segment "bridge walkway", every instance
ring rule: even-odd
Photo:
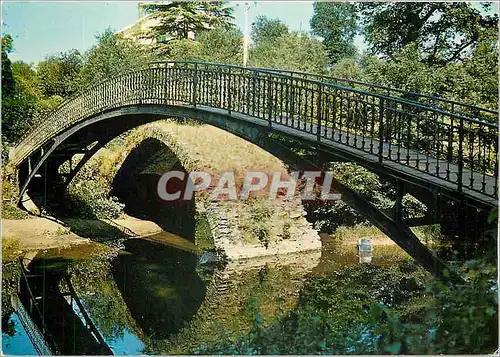
[[[312,144],[319,144],[339,156],[343,156],[347,159],[353,159],[370,167],[377,167],[396,172],[406,177],[412,182],[428,187],[435,186],[451,192],[457,192],[459,166],[457,165],[405,147],[384,142],[380,146],[380,141],[376,139],[325,126],[320,126],[320,139],[318,143],[318,126],[310,123],[295,119],[285,118],[281,121],[272,121],[270,128],[267,121],[243,114],[233,112],[231,116],[236,117],[241,120],[257,124],[292,138],[300,138]],[[481,174],[467,168],[463,167],[461,179],[463,194],[467,197],[481,204],[492,207],[498,204],[497,196],[498,178],[491,175]],[[228,115],[226,110],[203,106],[197,106],[196,108],[222,115]],[[379,153],[382,147],[382,162]]]

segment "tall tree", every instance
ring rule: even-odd
[[[152,54],[139,44],[129,39],[125,39],[119,35],[115,35],[111,29],[107,29],[105,32],[96,36],[97,44],[91,47],[84,55],[84,64],[78,75],[76,82],[79,89],[84,88],[94,83],[105,79],[124,71],[137,68],[146,63],[152,59]]]
[[[70,51],[54,55],[48,57],[37,65],[37,73],[41,81],[41,85],[43,93],[46,96],[58,95],[62,97],[66,97],[72,94],[75,90],[74,81],[83,65],[83,58],[79,51],[75,50],[70,50]]]
[[[151,39],[155,41],[162,40],[165,36],[177,39],[187,39],[191,32],[195,33],[215,27],[222,27],[227,28],[232,26],[232,21],[234,18],[232,15],[232,8],[228,6],[223,2],[193,1],[186,2],[175,1],[167,4],[163,4],[155,3],[142,5],[145,13],[149,14],[151,18],[156,20],[158,24],[142,32],[140,37]]]
[[[374,3],[359,3],[363,21],[365,38],[369,44],[371,53],[390,57],[412,43],[416,43],[421,53],[421,60],[430,63],[443,64],[464,59],[469,57],[478,43],[480,34],[491,29],[498,31],[498,14],[491,15],[485,14],[491,7],[491,3],[481,3],[482,11],[469,2],[416,2],[394,3],[372,2]]]
[[[2,96],[2,139],[8,142],[12,142],[18,139],[25,131],[35,121],[37,112],[37,103],[41,96],[39,89],[39,83],[35,72],[28,64],[21,62],[16,62],[11,64],[11,70],[13,82],[12,91],[9,95]]]
[[[341,58],[352,57],[356,54],[356,48],[354,45],[354,38],[357,32],[357,20],[358,18],[356,5],[351,3],[327,2],[315,2],[313,5],[313,15],[310,21],[310,25],[312,30],[313,35],[319,36],[323,38],[323,42],[327,50],[331,62],[336,64]]]
[[[302,33],[293,32],[288,34],[280,36],[276,41],[270,42],[266,42],[252,49],[250,53],[250,65],[258,67],[263,67],[302,71],[314,73],[324,73],[326,70],[328,59],[324,46],[321,42]]]
[[[277,40],[280,36],[288,34],[289,30],[287,26],[278,19],[270,19],[265,16],[261,15],[257,16],[252,24],[251,36],[254,46],[257,46]]]
[[[1,63],[2,67],[1,75],[2,93],[2,98],[12,95],[14,91],[15,82],[14,81],[11,65],[11,62],[8,55],[12,50],[13,47],[12,42],[12,38],[8,33],[2,37],[1,49],[2,53]]]
[[[199,45],[199,51],[200,59],[211,62],[216,62],[234,64],[240,64],[241,62],[243,49],[243,39],[241,31],[239,29],[233,28],[226,30],[219,28],[214,29],[202,32],[197,38]]]

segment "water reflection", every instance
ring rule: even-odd
[[[279,257],[269,257],[229,263],[222,267],[203,264],[191,246],[169,246],[170,238],[160,236],[151,241],[136,239],[125,241],[125,247],[114,257],[104,256],[85,259],[55,259],[49,254],[36,257],[29,266],[30,274],[34,276],[30,282],[44,307],[43,321],[54,336],[61,351],[73,354],[104,352],[94,336],[100,335],[113,354],[149,354],[186,353],[203,344],[218,342],[222,331],[235,335],[244,334],[250,330],[258,314],[265,323],[270,323],[278,316],[283,316],[295,308],[305,282],[316,276],[325,276],[331,272],[359,264],[360,255],[356,246],[343,246],[323,236],[323,250]],[[19,354],[19,345],[33,345],[24,327],[19,322],[19,307],[13,315],[13,309],[6,304],[8,315],[3,316],[4,353]],[[377,247],[373,250],[372,265],[392,265],[397,257],[401,259],[401,251],[397,246]],[[88,330],[85,314],[98,332]],[[42,331],[43,326],[33,314],[31,320]],[[7,289],[8,296],[17,296],[17,290]],[[23,354],[35,351],[32,347],[22,350]],[[20,296],[22,301],[27,291],[21,289]],[[22,305],[30,307],[27,299]]]
[[[66,270],[56,266],[47,265],[45,259],[32,261],[29,272],[21,265],[21,277],[19,282],[16,296],[12,297],[14,302],[13,306],[27,333],[36,350],[42,354],[74,354],[78,355],[95,354],[103,355],[112,353],[91,321],[86,314],[77,295],[73,289]],[[80,314],[75,313],[74,305],[81,307]]]
[[[113,263],[113,276],[132,316],[144,333],[158,339],[163,339],[175,333],[189,321],[199,308],[205,297],[206,291],[205,284],[196,272],[197,256],[193,253],[161,244],[133,238],[125,243],[125,250],[120,253]]]

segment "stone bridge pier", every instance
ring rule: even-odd
[[[42,175],[33,179],[28,192],[38,197],[37,202],[41,204],[59,204],[77,181],[82,182],[88,178],[78,176],[83,174],[82,165],[91,165],[102,155],[108,155],[113,165],[112,173],[107,173],[107,177],[114,177],[110,183],[110,194],[119,198],[125,205],[125,213],[132,216],[153,221],[166,231],[192,241],[202,249],[208,248],[223,251],[230,261],[260,256],[285,254],[322,249],[319,235],[305,218],[305,212],[299,197],[292,200],[268,200],[266,196],[233,201],[215,201],[210,199],[208,192],[195,192],[193,199],[167,202],[159,198],[157,191],[158,181],[164,173],[174,170],[187,173],[195,171],[210,172],[215,179],[222,172],[235,172],[236,184],[240,188],[245,171],[282,172],[286,174],[287,168],[279,159],[257,146],[215,127],[190,120],[179,120],[169,119],[143,125],[126,133],[100,151],[92,148],[93,156],[87,156],[84,152],[69,159],[69,153],[60,159],[49,161]]]

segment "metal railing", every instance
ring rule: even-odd
[[[24,309],[21,308],[22,303],[16,305],[18,310],[20,319],[34,347],[40,355],[44,355],[61,354],[57,346],[51,333],[47,327],[44,314],[40,309],[38,300],[31,289],[29,284],[27,272],[20,257],[19,261],[21,276],[18,287],[18,297],[19,301],[23,292],[25,302],[28,306]],[[34,317],[39,322],[40,328],[31,320],[30,316]],[[25,291],[21,292],[21,285]]]
[[[335,142],[376,157],[380,163],[393,162],[428,174],[456,185],[456,189],[460,191],[467,188],[490,197],[497,197],[498,167],[498,124],[456,109],[465,107],[453,103],[454,110],[403,98],[279,72],[272,70],[199,62],[153,62],[142,68],[121,74],[94,85],[67,100],[23,138],[15,149],[14,164],[19,165],[37,148],[72,125],[92,116],[127,105],[150,104],[177,105],[197,107],[202,106],[227,110],[227,114],[238,113],[265,120],[270,126],[278,124],[314,135],[318,141]],[[497,115],[495,111],[485,109],[491,115]]]
[[[489,108],[463,103],[443,97],[395,88],[368,82],[319,74],[313,74],[305,72],[277,69],[271,69],[257,68],[257,69],[270,71],[289,75],[300,78],[304,78],[330,83],[377,93],[392,97],[396,97],[416,102],[444,110],[452,113],[459,114],[473,118],[495,123],[498,119],[498,111]]]
[[[42,332],[33,321],[30,316],[30,313],[26,309],[17,296],[13,295],[11,298],[12,304],[27,335],[38,355],[46,356],[55,354],[48,344]]]

